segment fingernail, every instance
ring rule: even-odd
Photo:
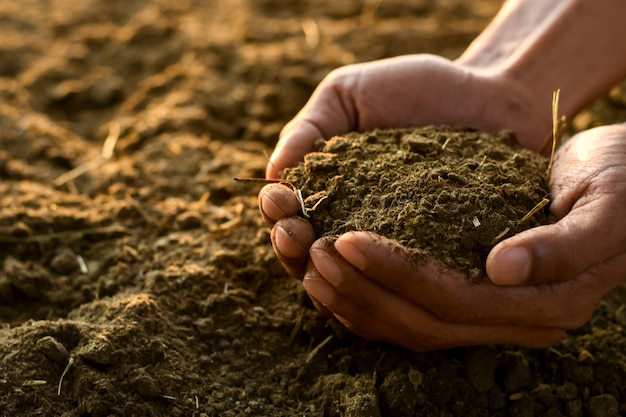
[[[529,277],[530,270],[531,258],[529,251],[526,248],[513,246],[502,249],[498,254],[494,262],[494,266],[491,272],[491,278],[496,284],[503,285],[521,285],[525,283]]]
[[[282,227],[276,224],[275,243],[282,256],[289,258],[297,258],[301,256],[306,253],[306,249],[300,245],[290,233]]]
[[[326,251],[319,249],[311,249],[310,252],[311,258],[316,268],[319,272],[328,282],[334,286],[338,285],[341,279],[341,271],[337,263]]]
[[[268,220],[275,221],[288,215],[267,195],[267,194],[262,197],[261,207],[261,211],[265,219],[270,219]]]
[[[274,178],[278,176],[280,170],[278,167],[277,163],[279,152],[282,147],[280,140],[276,146],[268,161],[266,169],[266,175],[268,175],[268,178]]]
[[[334,291],[333,287],[323,280],[319,278],[315,277],[305,278],[303,284],[307,292],[315,299],[325,306],[328,306],[331,302],[334,296]]]
[[[281,140],[275,145],[274,152],[270,155],[270,159],[267,162],[266,174],[271,174],[271,178],[278,178],[279,173],[285,168],[279,166],[278,161],[281,151],[283,147],[282,140]]]
[[[365,255],[353,244],[340,237],[335,243],[335,247],[340,254],[351,264],[361,271],[365,270],[367,262]]]

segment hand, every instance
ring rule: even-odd
[[[589,275],[597,277],[593,290],[603,288],[602,284],[608,284],[607,288],[613,288],[626,274],[626,269],[620,267],[626,260],[626,227],[623,221],[626,210],[626,124],[599,127],[579,133],[567,142],[556,154],[550,187],[552,200],[550,210],[553,216],[559,221],[554,224],[531,229],[505,240],[492,249],[487,261],[487,272],[492,282],[499,285],[522,285],[577,281]]]
[[[267,178],[277,178],[280,171],[302,160],[318,139],[357,130],[370,130],[375,128],[413,126],[429,124],[464,124],[493,131],[512,129],[517,132],[519,142],[530,149],[540,150],[551,129],[550,112],[541,112],[533,101],[525,96],[525,92],[503,75],[477,65],[467,66],[429,55],[411,55],[344,67],[333,72],[319,86],[305,107],[281,132],[281,137],[267,167]],[[313,228],[302,218],[288,218],[297,214],[300,208],[294,194],[288,187],[273,184],[264,188],[259,195],[259,205],[263,218],[273,225],[272,241],[279,258],[290,275],[301,280],[309,257],[308,251],[314,240]]]
[[[304,285],[308,292],[350,330],[368,339],[389,342],[419,351],[475,344],[508,344],[539,347],[550,346],[558,342],[566,330],[579,327],[587,321],[603,296],[622,282],[626,274],[626,228],[623,224],[626,201],[626,126],[615,125],[593,129],[577,135],[558,151],[553,169],[551,185],[552,197],[551,212],[559,220],[554,224],[530,229],[502,242],[492,250],[486,267],[491,281],[471,286],[463,275],[429,261],[411,262],[407,251],[391,240],[365,232],[353,232],[342,235],[334,244],[322,239],[313,244],[310,251],[312,261],[304,273]],[[511,248],[520,248],[528,256],[511,255]]]
[[[410,55],[344,67],[334,71],[319,85],[309,101],[296,117],[281,132],[280,139],[267,167],[267,178],[277,178],[280,171],[302,160],[313,148],[316,140],[354,131],[366,131],[378,128],[393,128],[419,126],[434,124],[464,125],[495,132],[504,129],[511,129],[516,132],[520,145],[539,152],[550,132],[551,124],[548,93],[545,103],[536,103],[534,99],[527,96],[527,89],[519,86],[509,77],[492,69],[476,66],[466,66],[433,55]]]
[[[280,171],[300,161],[318,139],[357,130],[370,130],[376,128],[414,126],[429,124],[463,124],[489,130],[514,129],[517,133],[519,142],[530,149],[539,150],[550,130],[549,112],[540,112],[531,99],[525,96],[525,91],[500,74],[475,65],[469,67],[432,55],[414,55],[394,58],[340,68],[329,75],[319,86],[305,107],[281,132],[281,137],[267,167],[267,178],[277,178]],[[300,206],[291,189],[276,183],[263,188],[259,195],[259,207],[264,219],[273,225],[271,237],[275,252],[289,274],[296,279],[303,279],[309,260],[309,249],[316,238],[309,222],[297,216]],[[321,311],[328,313],[320,304],[316,304]]]

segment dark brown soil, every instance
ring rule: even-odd
[[[500,0],[310,1],[262,0],[100,0],[78,1],[21,0],[0,2],[0,417],[9,416],[194,416],[612,416],[626,413],[625,292],[622,287],[606,297],[586,327],[571,333],[555,349],[533,350],[489,346],[420,354],[390,346],[365,342],[325,321],[312,307],[298,282],[288,279],[271,250],[268,227],[260,222],[256,204],[257,186],[235,183],[233,177],[260,177],[280,127],[298,111],[322,77],[337,66],[404,53],[427,52],[456,57],[497,11]],[[573,122],[577,128],[626,119],[625,90],[617,88]],[[102,157],[105,139],[113,149],[111,158]]]
[[[371,231],[396,240],[415,251],[417,255],[435,258],[454,269],[464,272],[473,280],[486,276],[484,267],[489,250],[501,239],[548,221],[545,210],[531,211],[549,195],[546,179],[548,161],[538,154],[516,147],[513,133],[503,132],[497,137],[470,129],[455,129],[447,127],[427,127],[410,130],[382,130],[361,134],[355,133],[333,138],[322,144],[299,165],[286,171],[284,178],[300,190],[306,212],[318,236],[335,236],[351,230]]]

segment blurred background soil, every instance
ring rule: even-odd
[[[324,320],[315,312],[299,284],[286,278],[271,249],[268,229],[259,219],[255,200],[259,185],[235,183],[233,177],[262,177],[268,155],[283,124],[299,110],[319,81],[337,66],[401,54],[424,52],[455,58],[481,30],[502,4],[495,0],[316,0],[300,1],[276,0],[25,0],[0,2],[0,416],[414,416],[609,416],[626,414],[625,292],[622,287],[606,297],[590,322],[553,349],[537,350],[485,346],[421,354],[382,344],[367,343]],[[572,122],[575,129],[626,119],[626,93],[618,86]]]

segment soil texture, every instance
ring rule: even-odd
[[[310,218],[317,236],[335,236],[353,230],[371,231],[396,240],[414,251],[414,256],[435,258],[451,268],[464,272],[474,281],[485,276],[484,267],[488,253],[495,243],[513,234],[548,221],[545,210],[532,210],[548,202],[549,191],[546,181],[548,161],[538,154],[516,147],[513,133],[503,132],[497,137],[473,130],[431,126],[412,130],[382,130],[361,134],[355,133],[333,138],[319,145],[317,151],[307,155],[303,163],[286,171],[284,179],[296,186],[303,198],[305,216]]]
[[[320,317],[297,282],[287,278],[271,248],[268,227],[261,222],[256,203],[258,185],[236,183],[232,177],[261,177],[280,128],[300,109],[321,79],[337,66],[407,53],[433,53],[456,58],[497,12],[501,0],[307,0],[24,0],[0,2],[0,416],[130,417],[135,416],[209,417],[262,416],[614,416],[626,413],[626,291],[621,287],[604,299],[588,324],[570,333],[553,349],[537,350],[487,346],[419,354],[383,344],[366,342]],[[626,89],[617,87],[572,122],[577,129],[626,119]]]

